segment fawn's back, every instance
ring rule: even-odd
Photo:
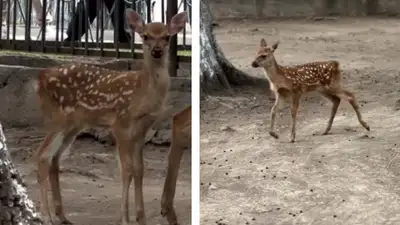
[[[139,71],[120,72],[85,64],[69,64],[60,67],[45,69],[39,76],[37,91],[43,113],[56,119],[62,119],[80,123],[84,122],[89,125],[104,126],[110,126],[118,117],[139,115],[146,113],[160,103],[157,99],[158,94],[150,81],[150,76],[146,76],[145,70]]]
[[[339,75],[339,63],[336,61],[323,61],[319,62],[313,62],[299,65],[291,66],[280,66],[278,71],[288,79],[292,81],[294,85],[330,85],[332,81],[338,81]]]

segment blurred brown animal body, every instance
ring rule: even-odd
[[[41,110],[44,116],[48,133],[43,142],[37,151],[36,158],[38,165],[38,181],[41,193],[41,212],[52,222],[51,214],[48,206],[46,181],[49,179],[51,186],[53,203],[56,216],[63,224],[70,224],[63,211],[59,180],[59,160],[61,156],[72,144],[79,133],[83,130],[90,127],[103,127],[111,130],[116,140],[122,182],[121,225],[129,225],[129,186],[134,179],[136,220],[141,225],[146,225],[143,196],[143,150],[146,134],[153,124],[164,112],[169,89],[168,59],[169,43],[170,36],[175,35],[182,30],[187,20],[186,12],[180,13],[174,16],[168,25],[157,23],[144,24],[142,18],[134,10],[127,10],[127,16],[128,22],[132,29],[140,35],[143,41],[143,47],[144,65],[142,70],[121,72],[78,63],[43,70],[40,74],[36,86],[36,91]],[[167,189],[163,195],[165,200],[163,213],[171,224],[177,224],[176,217],[172,204],[174,193],[170,192],[176,190],[170,187],[176,184],[177,169],[181,158],[180,148],[174,146],[180,147],[186,143],[187,125],[190,121],[178,114],[174,120],[173,127],[174,132],[169,165],[173,174],[169,174],[165,185]]]

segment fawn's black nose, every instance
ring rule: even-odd
[[[152,49],[151,54],[154,58],[161,58],[163,55],[163,51],[161,50],[153,50]]]
[[[259,66],[254,60],[252,63],[252,67],[257,68]]]

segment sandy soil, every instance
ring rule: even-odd
[[[255,76],[263,76],[263,71],[250,66],[263,36],[270,44],[277,39],[282,41],[275,55],[279,64],[290,65],[313,61],[334,59],[340,60],[344,86],[354,92],[361,106],[361,113],[372,129],[369,133],[359,125],[354,112],[347,102],[342,101],[330,135],[322,136],[329,117],[331,103],[316,94],[309,94],[303,97],[298,116],[296,143],[289,143],[290,110],[288,104],[282,107],[277,118],[277,130],[281,137],[277,141],[268,135],[269,113],[273,103],[268,97],[268,88],[261,90],[250,87],[238,89],[231,95],[222,93],[211,96],[201,104],[201,224],[240,224],[280,224],[353,225],[400,224],[400,147],[400,105],[397,101],[400,93],[399,49],[400,21],[393,19],[340,19],[331,21],[316,21],[294,20],[263,22],[247,21],[225,21],[215,30],[216,36],[226,55],[237,67]]]
[[[76,140],[69,154],[64,154],[61,164],[61,173],[60,177],[63,200],[66,216],[76,225],[111,225],[119,224],[120,208],[122,185],[120,180],[118,164],[115,157],[115,147],[101,144],[88,137]],[[168,224],[167,220],[160,215],[161,209],[160,201],[166,173],[168,146],[158,146],[147,144],[144,150],[145,167],[144,178],[144,196],[147,224],[155,224],[164,225]],[[43,139],[45,134],[43,129],[37,128],[12,128],[5,130],[8,145],[14,163],[22,175],[28,187],[28,193],[35,202],[39,210],[39,190],[36,181],[36,167],[30,159]],[[190,150],[184,152],[180,168],[175,198],[175,207],[180,224],[185,225],[191,224],[191,156]],[[133,225],[135,220],[134,201],[134,188],[132,181],[130,192],[130,217]],[[179,92],[183,103],[190,99],[190,94]],[[51,197],[49,192],[49,201]]]

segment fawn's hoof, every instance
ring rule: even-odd
[[[365,121],[361,121],[361,125],[368,131],[370,131],[370,127],[369,126]]]
[[[64,216],[66,215],[60,214],[62,215],[58,215],[56,214],[58,218],[58,220],[61,222],[58,224],[65,225],[73,225],[73,223]]]
[[[161,214],[162,216],[167,218],[168,222],[169,225],[179,225],[177,221],[177,218],[174,210],[172,209],[173,210],[166,208],[164,209],[162,209]]]
[[[63,220],[59,223],[62,225],[73,225],[73,223],[67,219]]]
[[[326,131],[321,134],[323,135],[328,135],[329,133],[329,131]]]
[[[275,138],[276,139],[280,138],[279,137],[278,134],[274,133],[276,132],[271,131],[270,130],[269,135]]]

